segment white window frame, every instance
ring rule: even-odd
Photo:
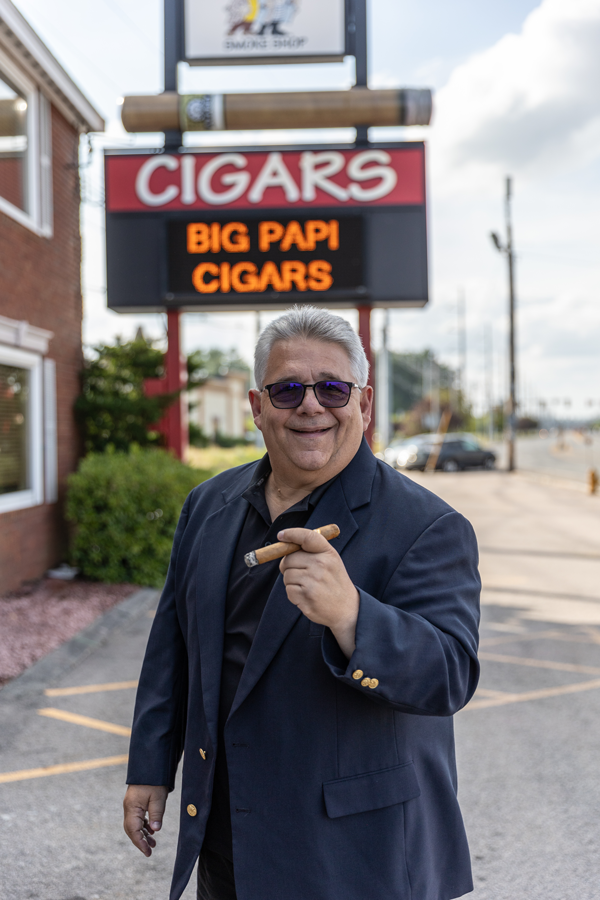
[[[51,108],[49,103],[36,86],[12,61],[0,48],[0,79],[4,74],[27,98],[27,210],[20,209],[0,195],[0,212],[4,213],[40,236],[51,238],[53,233],[51,128]]]
[[[28,444],[28,489],[0,495],[0,514],[8,512],[40,505],[44,502],[44,488],[43,419],[42,382],[42,356],[11,347],[0,346],[0,364],[29,369],[29,394],[27,440]]]

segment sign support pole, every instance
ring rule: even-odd
[[[356,76],[356,87],[368,87],[368,54],[367,31],[367,0],[352,0],[349,26],[353,39],[353,50],[355,58]],[[359,335],[369,362],[369,385],[374,386],[375,379],[373,357],[371,341],[371,306],[360,304],[357,308],[359,317]],[[368,127],[359,125],[356,129],[356,146],[365,146],[369,144]],[[371,421],[365,434],[368,444],[372,448],[375,425],[375,404],[374,402]]]
[[[180,392],[178,398],[166,412],[166,428],[167,448],[173,451],[178,458],[182,460],[188,443],[187,430],[187,419],[184,406],[184,391],[186,384],[185,362],[182,358],[180,348],[181,314],[179,309],[168,309],[167,314],[167,349],[165,362],[167,392]],[[182,29],[180,0],[164,0],[164,90],[177,92],[178,88],[178,62],[182,57]],[[165,131],[164,152],[177,152],[182,143],[182,134],[178,131]]]
[[[186,384],[186,364],[180,350],[180,310],[170,308],[167,312],[168,342],[166,356],[166,387],[167,393],[180,392],[176,400],[167,410],[165,416],[167,426],[166,430],[167,448],[173,451],[179,459],[183,459],[187,445],[187,418],[185,414],[185,398],[184,391]]]

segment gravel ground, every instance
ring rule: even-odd
[[[91,623],[99,616],[137,590],[136,586],[129,584],[111,585],[91,582],[42,579],[0,597],[0,686],[18,675],[35,662],[68,640]]]

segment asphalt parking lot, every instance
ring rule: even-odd
[[[456,719],[460,795],[473,855],[476,900],[589,900],[600,897],[600,856],[597,851],[600,824],[600,498],[492,472],[414,475],[474,521],[480,545],[483,583],[482,680],[474,700]],[[148,861],[129,844],[120,824],[128,739],[137,677],[157,596],[148,591],[142,605],[104,640],[61,667],[46,666],[39,681],[14,682],[0,693],[0,895],[5,900],[138,900],[167,898],[176,838],[178,797],[171,796],[158,850]],[[185,900],[195,896],[191,886]]]

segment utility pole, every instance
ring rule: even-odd
[[[508,263],[509,291],[509,395],[508,438],[508,471],[513,472],[516,467],[515,451],[516,435],[516,413],[517,409],[516,386],[515,331],[515,301],[514,278],[514,258],[511,209],[512,191],[512,179],[507,176],[506,181],[505,208],[506,236],[506,242],[504,246],[495,232],[490,233],[492,240],[497,250],[506,255]]]
[[[467,347],[466,324],[466,302],[464,289],[461,288],[458,293],[457,302],[457,333],[458,367],[457,377],[458,387],[458,404],[464,405],[466,386],[466,367]]]
[[[489,420],[488,427],[488,435],[490,442],[493,442],[494,436],[494,420],[493,397],[493,334],[491,325],[486,325],[484,332],[485,363],[486,375],[486,396]]]
[[[376,387],[377,391],[377,428],[379,433],[380,449],[384,450],[388,445],[390,441],[390,374],[388,344],[389,316],[389,311],[387,308],[384,312],[384,320],[382,332],[382,347],[378,357],[378,367]]]

